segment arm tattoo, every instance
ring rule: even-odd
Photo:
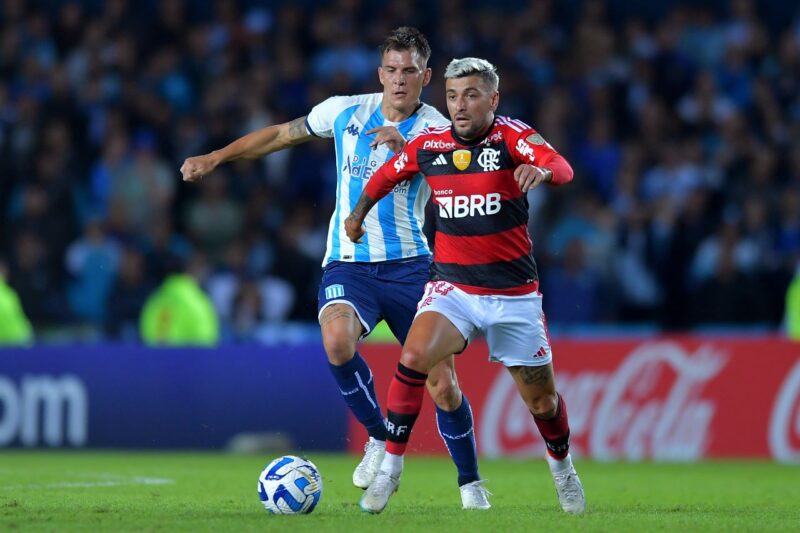
[[[359,220],[363,220],[371,209],[377,202],[370,197],[365,191],[361,195],[356,205],[352,210],[350,216],[351,216]]]
[[[305,125],[306,116],[297,118],[289,123],[289,138],[292,140],[302,139],[309,136],[309,134]]]
[[[521,366],[519,372],[525,384],[541,387],[545,385],[552,380],[552,373],[551,366],[549,365],[531,367],[529,366]]]

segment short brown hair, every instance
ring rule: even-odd
[[[411,50],[416,50],[419,55],[426,63],[430,57],[431,53],[431,48],[424,34],[416,28],[407,26],[403,26],[396,29],[391,32],[380,46],[379,51],[382,59],[384,54],[388,51],[392,50],[396,51]]]

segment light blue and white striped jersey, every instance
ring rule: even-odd
[[[384,145],[373,149],[369,147],[374,137],[365,132],[380,126],[395,126],[405,139],[409,139],[425,128],[450,124],[434,107],[424,104],[410,117],[398,123],[384,119],[381,111],[382,93],[362,95],[331,97],[313,108],[307,117],[306,124],[309,133],[321,137],[334,139],[337,164],[337,180],[336,207],[331,219],[327,241],[327,251],[323,261],[323,267],[332,261],[356,262],[376,262],[428,255],[430,251],[422,229],[425,205],[430,195],[430,190],[421,174],[400,184],[368,213],[364,225],[366,231],[361,243],[355,244],[348,239],[344,227],[344,220],[355,205],[371,175],[395,154]]]

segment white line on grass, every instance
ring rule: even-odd
[[[42,484],[33,483],[29,484],[7,485],[0,485],[0,490],[39,489],[87,488],[123,486],[126,485],[160,485],[173,484],[175,481],[171,479],[134,476],[132,477],[119,477],[115,480],[90,482],[79,481],[81,482],[70,481]]]

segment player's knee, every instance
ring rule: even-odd
[[[408,368],[426,374],[430,371],[430,358],[424,351],[411,346],[407,346],[403,348],[400,362]]]
[[[526,403],[531,413],[538,418],[546,420],[555,417],[557,412],[558,402],[557,395],[553,394],[542,393],[526,398]]]
[[[356,340],[350,335],[345,332],[338,332],[334,331],[323,335],[323,342],[328,359],[330,363],[338,366],[347,363],[353,357],[355,352]]]
[[[460,406],[462,395],[457,381],[453,375],[445,375],[443,376],[429,376],[426,385],[430,395],[433,400],[438,407],[446,411],[454,411]]]

